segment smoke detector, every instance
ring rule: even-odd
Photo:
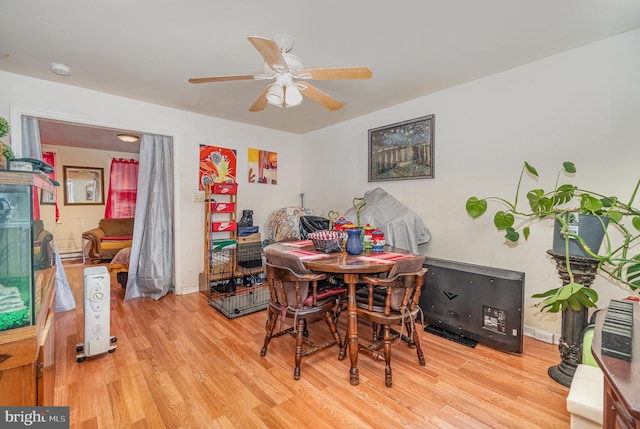
[[[63,64],[55,63],[51,63],[50,66],[51,71],[55,74],[61,76],[69,76],[71,73],[71,68]]]

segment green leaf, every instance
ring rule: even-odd
[[[573,295],[568,298],[568,303],[571,308],[575,311],[580,311],[582,307],[582,306],[575,296],[576,295]]]
[[[601,200],[586,194],[579,195],[581,199],[580,206],[583,211],[587,211],[593,213],[602,210],[603,204]]]
[[[549,290],[545,292],[532,295],[533,298],[543,298],[557,294],[558,288],[555,289]]]
[[[512,213],[508,213],[503,211],[498,211],[494,216],[494,223],[498,230],[505,230],[510,227],[512,227],[515,221],[515,218]]]
[[[558,300],[567,300],[572,294],[572,286],[576,283],[571,283],[559,288],[556,298]]]
[[[533,189],[527,193],[527,198],[532,211],[537,212],[539,211],[540,204],[540,200],[544,195],[544,191],[541,189]]]
[[[477,218],[486,212],[487,208],[487,200],[481,200],[474,196],[469,198],[466,203],[466,209],[469,215],[473,218]]]
[[[528,238],[530,234],[530,228],[529,226],[525,226],[522,231],[526,241]]]
[[[634,265],[630,265],[627,269],[627,273],[629,274],[640,273],[640,264],[632,264]],[[633,258],[635,259],[639,256],[637,255]]]
[[[582,289],[585,287],[581,284],[574,282],[570,283],[569,286],[571,286],[571,293],[572,295],[577,293]]]
[[[551,307],[549,310],[549,312],[554,313],[556,313],[560,311],[562,306],[560,302],[555,302]]]
[[[626,279],[631,289],[634,290],[640,288],[640,264],[634,264],[627,267],[626,275]],[[639,258],[637,254],[634,258],[635,259]]]
[[[509,226],[506,230],[505,238],[510,241],[515,243],[519,241],[519,234],[514,228],[510,227]]]
[[[572,174],[576,173],[576,169],[575,165],[571,162],[563,162],[563,168],[566,173]]]
[[[539,177],[539,176],[536,169],[525,161],[525,167],[528,172],[537,178]]]
[[[582,292],[575,295],[576,298],[580,303],[582,305],[585,307],[590,308],[595,307],[595,304],[581,291]]]
[[[640,216],[637,216],[632,218],[632,223],[634,227],[638,230],[640,230]]]
[[[611,218],[612,221],[617,222],[621,222],[621,221],[623,217],[623,213],[620,212],[615,210],[610,210],[603,214]],[[640,221],[639,224],[639,228],[638,228],[640,231]]]
[[[598,296],[597,292],[593,289],[589,288],[583,288],[581,291],[589,300],[595,304],[598,300]]]
[[[576,188],[574,185],[565,184],[558,187],[555,192],[553,198],[553,206],[567,203],[574,197]]]
[[[542,305],[543,304],[546,306],[561,302],[557,299],[557,295],[556,295],[554,296],[549,297],[542,301]]]
[[[553,200],[548,197],[544,196],[544,190],[540,189],[535,189],[527,192],[527,197],[531,210],[539,216],[544,217],[551,211],[554,205]]]

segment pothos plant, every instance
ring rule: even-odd
[[[466,201],[466,212],[474,219],[479,217],[487,211],[488,201],[495,201],[502,205],[504,209],[495,211],[493,221],[498,231],[504,231],[506,240],[515,243],[519,242],[522,233],[525,240],[529,237],[531,224],[545,219],[556,219],[561,225],[561,232],[565,240],[565,260],[570,283],[532,296],[543,299],[538,305],[543,310],[554,312],[562,311],[569,307],[577,311],[584,307],[595,307],[599,296],[596,291],[576,282],[570,265],[569,244],[571,239],[577,240],[588,255],[598,261],[598,270],[634,290],[640,288],[640,255],[636,246],[640,243],[640,209],[632,207],[640,185],[639,179],[628,202],[622,202],[618,197],[604,195],[569,184],[559,184],[560,176],[564,174],[574,174],[577,170],[572,162],[564,162],[557,176],[554,188],[549,191],[537,188],[529,190],[526,195],[528,208],[520,208],[519,203],[520,189],[525,173],[537,179],[539,177],[536,169],[528,163],[524,162],[513,201],[499,197],[486,197],[481,199],[473,196]],[[593,252],[579,234],[574,233],[569,227],[569,218],[572,213],[594,215],[598,217],[604,230],[604,250],[600,255]],[[613,241],[609,233],[611,227],[621,234],[621,240]],[[608,217],[609,227],[605,224]]]

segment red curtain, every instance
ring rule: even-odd
[[[42,157],[43,161],[53,167],[54,171],[47,176],[55,182],[56,178],[55,168],[56,164],[55,152],[43,152]],[[57,222],[59,219],[59,210],[57,200],[58,202],[57,195],[57,188],[54,192],[55,210],[55,221]]]
[[[32,187],[33,191],[32,199],[33,201],[33,213],[32,215],[34,220],[38,220],[40,219],[40,215],[39,200],[40,198],[38,194],[40,192],[36,187]]]
[[[131,159],[127,160],[119,158],[111,161],[109,187],[105,211],[105,218],[129,218],[135,216],[135,211],[137,192],[138,168],[138,161]]]

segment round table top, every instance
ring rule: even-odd
[[[301,245],[305,242],[279,242],[266,246],[277,251],[290,252],[296,254],[306,268],[312,271],[316,271],[328,273],[351,273],[368,274],[388,272],[392,269],[395,263],[395,259],[383,260],[387,257],[391,254],[404,255],[413,255],[410,251],[385,245],[383,253],[374,253],[366,251],[359,255],[351,255],[345,252],[335,252],[326,254],[322,252],[316,251],[312,243]]]

